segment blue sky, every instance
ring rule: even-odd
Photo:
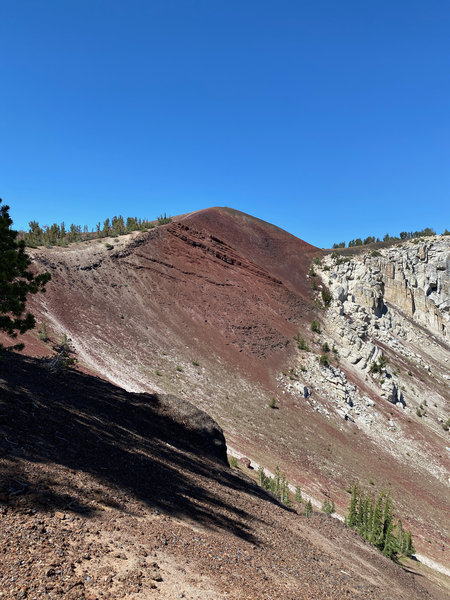
[[[53,0],[0,0],[0,195],[10,207],[15,228],[26,228],[32,218],[44,225],[62,221],[93,227],[97,221],[116,214],[154,218],[162,212],[174,215],[212,206],[230,206],[272,222],[317,246],[328,247],[335,241],[433,227],[440,232],[450,223],[450,2],[433,0],[249,1]]]

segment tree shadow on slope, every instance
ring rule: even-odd
[[[128,393],[98,378],[74,371],[52,374],[38,360],[16,355],[7,355],[0,359],[0,501],[14,505],[16,499],[23,497],[38,510],[70,510],[89,517],[100,503],[127,509],[123,498],[128,493],[148,505],[179,517],[189,518],[207,527],[225,529],[244,539],[258,543],[251,532],[258,519],[247,511],[225,500],[224,486],[238,493],[263,499],[279,506],[278,502],[256,485],[245,481],[226,466],[226,447],[221,430],[210,417],[190,404],[173,397]],[[94,476],[98,490],[92,490],[92,480],[89,476]],[[119,490],[116,496],[111,497],[111,489]]]

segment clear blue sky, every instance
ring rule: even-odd
[[[15,228],[26,228],[33,218],[42,225],[63,222],[91,226],[113,214],[154,218],[161,213],[177,214],[217,205],[231,206],[274,223],[317,246],[328,247],[336,241],[432,226],[440,232],[450,225],[450,8],[449,0],[319,0],[311,1],[159,0],[0,0],[0,195],[10,207]]]

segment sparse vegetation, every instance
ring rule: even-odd
[[[436,235],[436,231],[429,227],[427,227],[420,231],[408,232],[402,232],[397,236],[392,236],[387,233],[383,238],[382,242],[390,242],[412,240],[416,238],[427,237]],[[348,248],[376,243],[380,243],[381,241],[379,237],[375,238],[374,236],[368,236],[363,240],[359,238],[348,241]],[[345,248],[346,246],[345,242],[332,244],[334,249],[341,248]],[[441,235],[448,235],[447,230]]]
[[[311,502],[312,501],[308,500],[305,506],[304,515],[305,516],[309,518],[311,515],[313,511],[313,507]]]
[[[319,321],[313,320],[311,324],[311,331],[313,331],[315,333],[319,334],[321,333],[321,329]]]
[[[327,367],[329,366],[329,360],[326,354],[322,354],[320,357],[319,361],[322,366]]]
[[[259,467],[258,472],[258,482],[260,486],[274,494],[279,501],[287,506],[291,506],[291,503],[289,491],[289,484],[284,473],[281,472],[277,465],[273,478],[265,474],[263,467]]]
[[[112,219],[107,218],[102,225],[99,221],[95,228],[90,231],[87,225],[83,226],[72,224],[67,229],[64,222],[59,225],[55,223],[50,226],[41,227],[37,221],[30,221],[29,226],[29,230],[22,235],[26,246],[34,247],[41,246],[66,246],[69,244],[81,241],[87,241],[99,238],[99,239],[112,236],[118,242],[118,236],[127,234],[136,231],[145,231],[154,227],[153,223],[146,219],[143,220],[136,217],[129,217],[125,220],[123,215],[111,217]]]
[[[333,500],[326,498],[322,504],[321,510],[325,513],[330,515],[334,513],[335,511],[335,505]]]
[[[327,289],[322,289],[321,294],[323,303],[326,309],[327,308],[330,306],[332,300],[332,296],[331,292]]]
[[[373,374],[377,373],[381,373],[384,368],[385,370],[388,361],[386,357],[382,354],[377,361],[372,361],[369,371],[369,373]]]
[[[48,336],[47,331],[46,324],[44,321],[41,326],[41,329],[39,333],[39,338],[40,340],[45,342],[48,341]]]
[[[309,352],[309,347],[305,340],[303,338],[299,337],[295,338],[297,342],[297,346],[299,350],[303,350],[304,351]]]
[[[157,222],[158,220],[158,225],[162,225],[170,223],[172,220],[169,216],[168,218],[165,212],[163,216],[162,214],[158,217]]]

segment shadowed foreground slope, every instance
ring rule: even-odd
[[[431,596],[417,585],[412,576],[386,559],[340,523],[321,514],[308,519],[282,507],[261,489],[226,465],[226,450],[221,429],[205,414],[175,397],[128,393],[104,381],[73,371],[53,375],[38,360],[8,355],[0,361],[0,589],[7,598],[63,598],[92,600],[96,598],[249,598],[272,599],[345,598],[399,598],[423,599]]]

